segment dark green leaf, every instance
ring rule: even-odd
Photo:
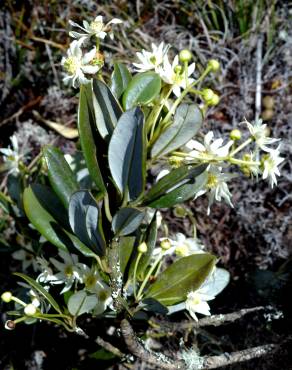
[[[122,236],[127,235],[135,231],[139,226],[143,220],[145,214],[144,212],[134,208],[125,207],[127,208],[121,208],[114,216],[112,222],[112,226],[113,230],[116,235],[120,235]]]
[[[102,138],[109,140],[115,127],[116,127],[118,120],[122,114],[122,110],[119,104],[113,95],[111,91],[107,85],[100,81],[94,79],[92,84],[93,90],[93,103],[96,125],[97,128]]]
[[[112,80],[111,89],[115,96],[119,99],[127,87],[132,78],[131,74],[130,73],[125,65],[121,63],[114,63],[114,70],[112,76]]]
[[[140,108],[135,108],[124,113],[119,120],[116,128],[110,140],[108,155],[109,165],[112,176],[116,186],[123,195],[129,192],[129,196],[131,200],[136,199],[143,191],[145,183],[146,161],[144,118],[143,113]]]
[[[82,85],[80,91],[79,105],[78,116],[78,125],[80,140],[81,145],[83,153],[87,166],[90,175],[93,180],[98,188],[102,193],[106,193],[106,188],[104,184],[102,176],[97,158],[97,151],[96,144],[94,139],[97,134],[95,126],[95,121],[92,104],[92,93],[90,85]]]
[[[192,137],[194,137],[200,128],[203,121],[203,117],[201,112],[199,108],[195,105],[181,104],[177,109],[174,117],[174,121],[163,131],[155,142],[152,148],[151,152],[151,156],[154,157],[165,155],[179,148],[183,145],[187,143]]]
[[[146,298],[153,298],[157,300],[161,303],[167,306],[175,304],[180,302],[186,300],[187,294],[191,291],[196,290],[201,286],[211,273],[216,263],[216,257],[209,254],[201,253],[203,254],[195,254],[181,258],[175,262],[159,275],[153,286],[152,284],[146,293]]]
[[[49,212],[44,206],[44,198],[48,193],[48,188],[45,192],[39,185],[33,185],[25,189],[23,196],[23,202],[26,215],[35,228],[50,242],[57,247],[64,250],[75,248],[79,250],[83,254],[88,257],[96,257],[96,255],[78,239],[73,235],[59,225],[59,223]]]
[[[147,298],[142,301],[143,305],[143,309],[155,313],[165,315],[168,313],[168,309],[158,301],[153,298]]]
[[[203,171],[203,173],[188,183],[177,187],[164,195],[153,201],[148,203],[147,206],[154,208],[168,208],[178,204],[182,203],[196,195],[196,193],[204,187],[207,181],[207,173]]]
[[[126,269],[132,253],[135,242],[135,237],[133,236],[125,236],[119,238],[119,253],[120,269],[123,275],[124,275]]]
[[[157,97],[160,91],[161,87],[161,80],[158,74],[154,72],[150,71],[148,72],[140,73],[135,75],[132,79],[124,93],[123,98],[123,105],[126,110],[130,109],[140,104],[145,105],[149,104],[152,101]]]
[[[48,174],[51,185],[53,189],[60,199],[66,208],[68,208],[70,198],[71,194],[79,189],[79,185],[69,165],[65,159],[63,153],[57,148],[52,146],[48,146],[44,148],[43,153],[48,169]]]
[[[86,245],[90,247],[96,251],[100,255],[104,255],[105,243],[103,236],[99,231],[99,209],[97,204],[95,200],[88,190],[81,190],[76,192],[71,196],[68,210],[69,218],[70,225],[75,235]]]
[[[27,282],[31,287],[42,295],[58,313],[62,314],[61,308],[60,308],[58,304],[48,291],[46,290],[38,283],[33,279],[26,275],[21,273],[14,273],[14,275],[18,276]]]
[[[157,183],[153,185],[149,192],[145,195],[144,199],[144,203],[146,204],[154,201],[163,195],[168,192],[176,186],[181,185],[190,181],[199,175],[206,169],[207,165],[203,164],[204,165],[194,166],[188,165],[182,166],[173,170],[169,173],[161,178]]]

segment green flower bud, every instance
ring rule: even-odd
[[[182,72],[183,68],[181,65],[177,65],[174,69],[174,71],[176,74],[180,74]]]
[[[209,89],[204,89],[202,92],[202,96],[204,100],[208,103],[213,99],[214,95],[214,94],[213,90]]]
[[[207,102],[208,104],[209,105],[214,106],[218,104],[220,100],[219,96],[216,94],[214,94],[211,100]]]
[[[167,250],[171,247],[171,243],[170,243],[169,239],[165,238],[167,239],[163,239],[160,244],[161,248],[165,250]]]
[[[185,50],[180,51],[179,55],[179,59],[182,63],[186,62],[190,62],[190,61],[192,58],[192,53],[187,49],[183,49]]]
[[[146,243],[144,242],[142,242],[138,247],[138,252],[141,253],[146,253],[148,248]]]
[[[210,61],[209,59],[208,66],[213,72],[214,72],[218,71],[220,67],[220,63],[216,60],[215,59],[211,59]]]
[[[237,129],[233,129],[230,133],[230,139],[233,140],[240,140],[242,136],[241,131]]]
[[[12,297],[12,293],[7,291],[8,292],[4,292],[1,296],[1,298],[5,303],[9,303],[11,301]]]
[[[25,315],[29,316],[33,316],[35,315],[37,311],[36,307],[32,304],[28,304],[24,309],[24,311]]]
[[[168,161],[169,161],[170,166],[176,168],[180,167],[183,163],[184,159],[181,157],[175,156],[171,156]]]
[[[177,217],[182,218],[186,216],[187,214],[186,208],[182,206],[176,206],[173,211],[174,215]]]

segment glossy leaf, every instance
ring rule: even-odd
[[[196,195],[196,193],[204,187],[207,181],[207,174],[208,173],[204,172],[190,182],[177,187],[164,195],[155,200],[146,205],[153,208],[166,208],[174,206],[174,205],[182,203]]]
[[[130,200],[136,199],[143,191],[145,183],[146,161],[145,137],[144,124],[144,117],[140,108],[135,108],[124,113],[119,120],[116,128],[111,138],[109,145],[108,157],[110,170],[115,184],[121,193],[122,194],[126,194],[128,190]]]
[[[98,301],[97,296],[95,295],[89,295],[83,290],[82,290],[75,293],[69,298],[68,305],[68,309],[71,315],[74,316],[79,316],[85,313],[89,312],[97,305]]]
[[[57,148],[52,146],[48,146],[44,148],[43,153],[47,166],[48,170],[48,174],[49,180],[53,189],[66,208],[68,207],[71,194],[79,189],[79,185],[69,165],[65,159],[63,153]]]
[[[119,253],[120,269],[123,275],[125,272],[132,253],[136,238],[133,236],[125,236],[119,238]]]
[[[206,169],[207,165],[203,164],[198,166],[192,166],[188,165],[182,166],[173,170],[169,173],[161,178],[156,184],[155,183],[146,195],[145,194],[144,201],[145,204],[153,202],[166,193],[171,191],[175,186],[182,185],[190,181],[199,175]]]
[[[114,69],[111,80],[112,80],[111,89],[115,96],[119,99],[127,87],[132,78],[131,73],[130,73],[125,65],[121,63],[114,63]]]
[[[134,208],[124,207],[126,208],[121,208],[114,216],[112,222],[112,227],[115,234],[118,235],[122,236],[130,234],[136,230],[140,225],[142,222],[145,215],[145,213],[135,208]]]
[[[154,157],[165,155],[179,148],[185,144],[194,137],[200,128],[203,121],[203,117],[201,111],[196,105],[182,104],[177,108],[174,118],[174,121],[163,131],[155,142],[151,150],[151,156]]]
[[[69,221],[71,228],[76,236],[86,245],[90,247],[96,251],[99,255],[103,255],[105,247],[105,242],[102,234],[99,229],[99,209],[97,204],[95,200],[92,196],[89,191],[85,190],[80,190],[71,195],[68,212],[69,217]]]
[[[39,185],[33,185],[25,189],[23,196],[23,202],[26,215],[35,228],[50,242],[57,247],[61,249],[66,250],[75,248],[88,257],[97,257],[94,253],[77,238],[69,232],[60,226],[59,222],[56,220],[44,206],[44,198],[50,193],[48,189]],[[53,196],[51,192],[51,196]]]
[[[190,291],[198,289],[208,277],[212,271],[216,262],[216,257],[209,254],[195,254],[181,258],[168,267],[166,270],[160,273],[156,281],[150,287],[146,293],[146,298],[153,298],[157,300],[161,303],[166,306],[175,304],[185,300]]]
[[[142,301],[143,306],[142,306],[145,310],[158,314],[166,315],[168,313],[168,309],[158,301],[153,298],[147,298]]]
[[[107,85],[101,81],[94,79],[92,83],[93,93],[93,104],[96,126],[102,138],[109,140],[113,132],[122,113],[122,109],[116,99]]]
[[[18,276],[27,282],[33,289],[41,294],[50,304],[57,312],[61,314],[62,312],[60,307],[58,304],[48,291],[45,289],[37,282],[33,279],[26,275],[21,273],[14,273],[14,275]]]
[[[93,111],[92,100],[92,93],[90,85],[82,85],[80,91],[79,105],[78,114],[78,127],[80,139],[82,150],[86,163],[89,173],[92,179],[95,183],[97,187],[102,193],[106,193],[106,187],[105,187],[100,168],[97,158],[97,150],[96,146],[95,137],[97,135],[95,123],[95,119]]]
[[[146,105],[153,101],[158,95],[161,89],[161,80],[158,74],[154,72],[150,71],[148,72],[140,73],[135,75],[132,79],[124,93],[123,98],[123,105],[125,110],[130,109],[138,105]]]

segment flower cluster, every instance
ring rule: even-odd
[[[136,53],[138,59],[140,63],[133,63],[134,67],[136,68],[137,72],[143,72],[153,70],[160,75],[161,78],[166,84],[171,85],[173,93],[178,97],[180,96],[182,91],[186,88],[186,86],[194,82],[194,79],[190,77],[194,72],[195,68],[195,63],[188,65],[188,63],[184,66],[180,65],[180,60],[179,55],[176,55],[172,63],[169,62],[168,51],[171,45],[166,45],[162,42],[157,46],[154,44],[152,44],[152,51],[141,50],[143,51]]]
[[[82,29],[83,33],[72,31],[68,34],[75,39],[71,43],[67,52],[67,57],[63,57],[60,64],[62,65],[67,74],[63,79],[64,83],[69,83],[75,88],[82,84],[86,84],[90,82],[89,76],[95,75],[102,67],[104,63],[103,56],[99,51],[99,40],[105,38],[108,33],[111,38],[113,38],[111,24],[118,24],[123,22],[116,18],[105,24],[104,24],[102,16],[98,16],[90,23],[83,21],[83,27],[72,21],[69,21],[70,25],[77,28]],[[83,53],[83,48],[91,38],[96,38],[96,45],[87,52]]]

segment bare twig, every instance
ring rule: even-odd
[[[236,363],[247,361],[256,358],[261,357],[275,351],[279,346],[274,344],[269,344],[260,346],[247,349],[240,351],[222,354],[223,355],[205,357],[202,369],[215,369]]]
[[[106,341],[100,337],[98,336],[96,339],[96,343],[103,348],[108,351],[112,353],[116,356],[122,358],[125,356],[121,351],[110,343]]]
[[[259,311],[265,308],[260,306],[259,307],[249,308],[240,310],[229,314],[213,315],[209,317],[205,317],[197,321],[172,322],[153,320],[149,322],[155,327],[159,326],[159,330],[167,330],[172,332],[177,331],[188,329],[195,329],[206,326],[219,326],[225,323],[233,322],[241,318],[247,314]]]
[[[133,329],[128,320],[123,319],[121,323],[121,331],[124,338],[126,344],[130,352],[137,357],[149,364],[156,366],[160,369],[172,370],[179,369],[184,369],[185,367],[183,362],[179,361],[174,361],[166,356],[162,354],[158,354],[151,352],[144,348],[144,347],[140,342],[136,336]]]

